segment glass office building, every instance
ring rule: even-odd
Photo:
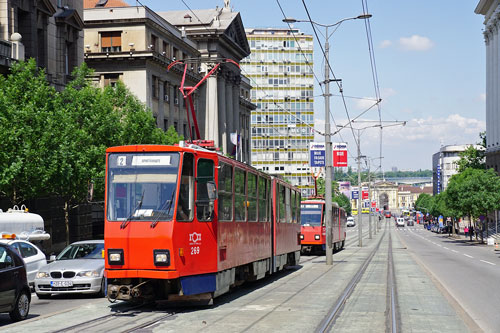
[[[309,196],[314,194],[314,185],[309,166],[309,144],[314,138],[313,79],[313,37],[305,34],[296,29],[267,29],[247,29],[246,33],[251,50],[251,54],[241,62],[243,74],[250,78],[252,87],[251,94],[252,101],[258,108],[251,113],[251,162],[253,166],[268,173],[281,175],[293,184],[301,188],[303,196]]]

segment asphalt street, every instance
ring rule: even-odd
[[[495,252],[492,246],[481,245],[476,242],[470,242],[462,236],[455,238],[450,237],[446,234],[438,234],[425,230],[422,226],[418,225],[413,227],[406,227],[397,229],[398,233],[403,244],[407,246],[408,250],[441,284],[484,331],[489,332],[497,332],[500,325],[500,316],[498,316],[498,306],[500,302],[500,291],[498,287],[498,281],[500,281],[500,252]]]

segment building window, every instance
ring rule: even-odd
[[[116,31],[114,32],[101,32],[101,51],[104,52],[121,52],[121,33],[120,31]]]
[[[168,43],[164,41],[163,42],[163,48],[162,53],[165,57],[170,58],[171,54],[170,53],[170,48]]]
[[[119,80],[119,75],[121,74],[104,74],[103,77],[103,83],[105,87],[108,86],[110,86],[115,87],[118,80]]]
[[[158,49],[158,37],[152,34],[151,37],[151,43],[150,47],[149,47],[151,51],[154,51]]]
[[[152,87],[151,85],[152,93],[152,97],[154,98],[158,98],[158,92],[159,86],[158,88],[159,82],[158,77],[153,75],[152,78]]]
[[[169,103],[170,101],[169,95],[170,89],[170,84],[168,82],[164,82],[163,89],[163,98],[165,102]]]
[[[164,119],[164,127],[165,131],[168,130],[168,119]]]

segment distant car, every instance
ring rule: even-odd
[[[408,218],[407,225],[408,226],[414,226],[414,221],[410,218],[409,220]]]
[[[104,250],[104,240],[90,240],[72,243],[64,249],[56,258],[56,260],[41,268],[37,274],[35,280],[35,292],[40,299],[48,298],[53,294],[77,294],[75,293],[88,294],[105,295],[104,264],[103,252]]]
[[[391,212],[385,212],[385,216],[386,218],[390,218],[391,216]]]
[[[354,227],[356,224],[354,218],[352,216],[348,216],[350,217],[347,217],[347,221],[346,226],[349,227]]]
[[[36,274],[39,270],[39,269],[47,264],[46,256],[38,247],[31,243],[27,241],[16,239],[10,235],[5,235],[4,233],[3,238],[0,238],[0,243],[6,244],[11,246],[23,259],[26,265],[27,276],[29,285],[34,287],[34,281]]]
[[[0,242],[0,312],[8,312],[12,321],[18,321],[23,320],[28,316],[31,299],[31,293],[28,283],[25,265],[23,260],[16,252],[13,248]]]
[[[405,225],[405,223],[404,218],[400,217],[399,216],[396,220],[396,226],[399,227],[404,227]]]

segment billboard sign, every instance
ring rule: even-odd
[[[368,199],[369,199],[369,196],[368,187],[363,187],[362,190],[362,198],[363,200]]]
[[[348,166],[347,157],[347,143],[333,143],[333,166],[336,167],[346,167]]]
[[[358,187],[353,187],[351,190],[351,199],[355,200],[359,199],[359,191]]]
[[[310,167],[325,167],[325,143],[311,142],[310,143]]]
[[[339,182],[339,192],[343,194],[348,198],[352,197],[351,196],[351,189],[350,182],[348,181],[341,181],[343,182]]]

